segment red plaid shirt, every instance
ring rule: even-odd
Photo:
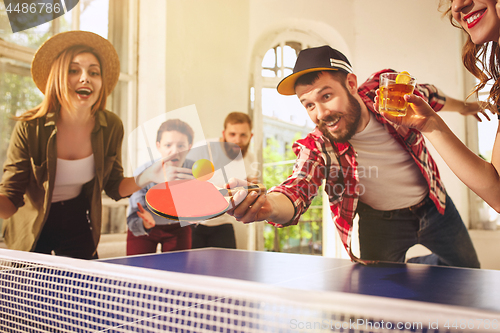
[[[293,218],[287,225],[297,224],[300,217],[308,208],[325,178],[326,180],[325,190],[328,195],[332,217],[344,246],[354,260],[359,260],[352,255],[350,246],[352,229],[359,195],[359,181],[355,151],[349,143],[336,143],[332,145],[317,128],[313,132],[309,133],[307,137],[294,143],[293,148],[297,158],[292,175],[280,185],[274,187],[268,192],[279,192],[285,194],[292,202],[295,208],[295,213]],[[429,187],[429,196],[435,204],[440,213],[444,213],[445,208],[446,192],[435,163],[428,151],[423,136],[419,131],[395,125],[379,114],[373,107],[373,103],[379,84],[379,74],[394,71],[387,69],[374,74],[358,88],[358,93],[368,109],[373,112],[377,121],[383,124],[386,129],[405,149],[412,156],[427,182]],[[434,85],[418,84],[414,93],[423,97],[435,111],[441,110],[445,102],[445,97]],[[275,226],[282,226],[271,222]]]

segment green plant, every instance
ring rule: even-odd
[[[323,190],[320,188],[317,195],[312,202],[308,210],[301,216],[300,221],[312,221],[309,223],[301,223],[301,226],[297,225],[281,228],[277,228],[270,225],[266,225],[264,231],[264,245],[266,250],[271,251],[281,251],[286,247],[290,248],[292,243],[297,244],[304,240],[308,240],[317,241],[313,235],[317,235],[319,231],[322,218],[322,212],[321,205],[322,201],[320,193]],[[286,180],[293,170],[293,163],[287,164],[278,164],[279,162],[295,160],[295,156],[290,146],[286,147],[286,155],[278,154],[279,143],[275,140],[270,138],[264,148],[263,153],[264,164],[269,164],[263,168],[263,182],[268,189]],[[277,234],[279,239],[279,244],[275,244],[275,238]],[[295,141],[300,138],[298,133],[293,141]]]

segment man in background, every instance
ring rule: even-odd
[[[249,226],[243,225],[227,214],[223,214],[222,216],[202,222],[192,226],[192,248],[214,247],[227,248],[242,248],[246,247]],[[208,144],[216,142],[227,142],[235,145],[224,145],[228,157],[232,159],[237,156],[241,150],[247,176],[246,181],[257,184],[259,172],[254,154],[249,149],[252,136],[252,122],[250,118],[246,113],[238,112],[231,112],[225,119],[221,138],[217,139],[207,140]]]

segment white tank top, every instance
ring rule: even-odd
[[[52,196],[52,202],[57,202],[72,199],[76,197],[80,194],[83,185],[93,179],[95,175],[95,167],[94,156],[93,154],[85,158],[76,160],[66,160],[58,158],[57,160],[57,164],[54,190]]]
[[[406,150],[388,133],[384,126],[376,120],[374,115],[370,112],[370,120],[364,131],[355,134],[349,141],[358,155],[355,159],[358,163],[358,173],[360,185],[360,201],[378,210],[391,210],[405,208],[419,203],[425,198],[428,192],[428,185],[414,160]]]

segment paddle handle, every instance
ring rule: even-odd
[[[228,189],[220,189],[219,191],[223,196],[227,196],[231,197],[235,195],[238,191],[243,190],[249,191],[248,192],[248,193],[252,192],[256,192],[257,194],[261,194],[266,192],[267,190],[265,186],[261,184],[251,184],[253,185],[236,187]]]

